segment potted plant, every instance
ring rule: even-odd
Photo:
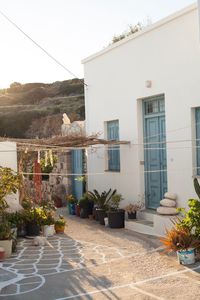
[[[175,225],[172,229],[166,231],[166,237],[160,239],[160,240],[164,245],[166,249],[167,252],[176,251],[179,263],[185,265],[187,265],[195,263],[195,249],[197,249],[200,245],[200,240],[197,239],[191,232],[188,228],[184,228],[180,226],[180,224]]]
[[[123,199],[121,194],[114,194],[111,198],[109,202],[109,209],[107,213],[108,217],[108,223],[109,227],[114,228],[124,228],[125,213],[124,209],[119,209],[119,205],[120,203]]]
[[[57,234],[62,233],[64,233],[66,222],[66,221],[62,215],[59,215],[59,220],[58,218],[55,222],[55,230]]]
[[[75,206],[77,203],[77,199],[71,194],[69,195],[67,195],[66,198],[68,204],[68,208],[69,214],[73,215],[77,214],[75,212]]]
[[[40,234],[40,228],[42,224],[43,218],[43,211],[41,207],[31,207],[30,209],[26,209],[24,212],[24,217],[26,225],[26,231],[28,236],[36,236]]]
[[[84,194],[82,198],[79,201],[80,213],[80,217],[83,218],[88,218],[88,216],[92,214],[93,205],[93,201],[89,198],[87,193],[85,194]]]
[[[10,223],[6,221],[7,222],[0,223],[0,247],[4,249],[5,253],[5,257],[9,257],[11,255],[12,251],[12,235]]]
[[[104,218],[107,217],[107,212],[109,202],[112,197],[112,196],[116,194],[116,190],[112,191],[110,188],[109,191],[105,191],[100,194],[97,190],[93,190],[93,192],[89,191],[88,194],[89,198],[93,200],[93,201],[96,206],[96,212],[98,216],[99,223],[102,225],[105,225]]]
[[[124,209],[127,213],[128,215],[128,219],[136,219],[137,215],[137,211],[141,210],[144,206],[144,203],[141,203],[139,200],[138,202],[133,204],[131,203],[127,205]]]
[[[7,257],[11,255],[12,247],[12,237],[11,224],[8,222],[7,217],[6,209],[10,208],[6,200],[6,196],[17,192],[17,191],[21,185],[21,178],[20,176],[15,174],[13,170],[9,168],[5,168],[0,166],[0,247],[4,248]]]
[[[45,209],[43,209],[43,213],[42,220],[41,225],[42,223],[42,227],[43,235],[46,237],[55,235],[54,234],[54,228],[55,220],[53,215],[53,211]]]

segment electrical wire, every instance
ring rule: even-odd
[[[71,71],[66,67],[51,54],[46,50],[38,43],[26,33],[14,22],[6,15],[0,10],[0,14],[10,23],[18,30],[27,38],[34,44],[49,57],[61,67],[71,75],[76,78],[85,86],[87,86],[87,84],[83,81],[85,80],[80,79]]]

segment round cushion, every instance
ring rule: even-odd
[[[160,202],[161,205],[167,207],[175,207],[176,206],[176,202],[174,200],[166,199],[162,199]]]
[[[163,215],[177,215],[178,213],[176,209],[177,208],[171,207],[165,207],[161,206],[157,208],[157,213]]]
[[[173,193],[167,192],[164,194],[164,198],[166,198],[172,200],[176,200],[177,199],[177,195]]]

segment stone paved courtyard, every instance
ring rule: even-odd
[[[94,221],[86,220],[82,220],[74,216],[67,216],[67,225],[65,235],[56,235],[48,239],[49,245],[42,247],[36,247],[31,245],[31,240],[23,239],[19,241],[17,253],[0,265],[0,299],[12,300],[41,299],[55,300],[62,299],[180,299],[200,299],[200,263],[198,262],[189,268],[178,265],[175,257],[169,257],[160,254],[160,246],[159,241],[155,238],[134,233],[124,229],[114,230],[101,226]]]

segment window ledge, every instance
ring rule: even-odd
[[[104,172],[116,173],[120,173],[120,170],[104,170]]]

